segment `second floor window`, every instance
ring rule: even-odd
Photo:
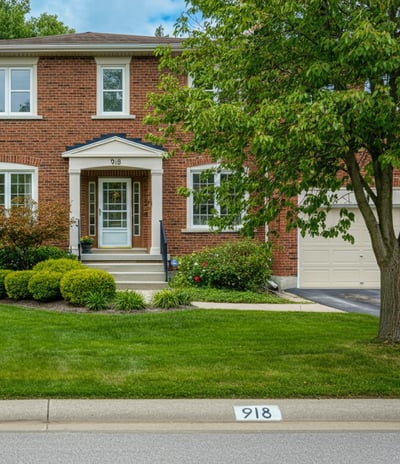
[[[97,81],[98,79],[97,92],[97,116],[113,117],[126,116],[129,114],[129,59],[119,58],[120,59],[107,58],[109,59],[97,58],[96,61],[98,66]]]
[[[0,118],[28,118],[37,117],[36,113],[37,109],[37,68],[38,58],[0,58]]]
[[[102,113],[111,113],[115,112],[120,113],[124,111],[124,72],[123,68],[102,68],[102,94],[103,98]]]
[[[21,113],[31,113],[32,85],[31,70],[24,68],[0,68],[0,113],[6,114]]]

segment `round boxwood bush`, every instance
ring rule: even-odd
[[[86,269],[85,265],[78,261],[70,258],[66,258],[54,259],[51,258],[40,262],[34,266],[33,271],[53,271],[63,273],[63,274],[71,270],[80,269]]]
[[[4,281],[6,276],[11,272],[13,272],[12,270],[6,269],[0,269],[0,298],[4,298],[7,297],[7,293],[5,288],[5,284]]]
[[[66,273],[61,280],[60,285],[61,294],[62,298],[74,305],[85,305],[89,296],[95,292],[100,292],[110,301],[115,298],[116,290],[116,286],[114,277],[105,271],[96,269],[78,269],[76,270],[72,270]]]
[[[35,273],[34,271],[30,270],[26,270],[22,271],[14,271],[7,274],[4,280],[5,289],[9,298],[17,300],[33,298],[29,290],[29,282],[31,278]]]
[[[34,299],[40,301],[53,301],[61,299],[60,284],[61,278],[63,277],[63,273],[54,271],[46,270],[45,271],[37,272],[31,277],[29,281],[28,288],[33,298]]]

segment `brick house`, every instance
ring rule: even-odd
[[[161,252],[160,221],[164,223],[170,256],[181,255],[237,236],[237,232],[211,233],[206,223],[212,205],[194,206],[191,200],[176,195],[177,186],[192,186],[201,181],[200,171],[209,167],[210,160],[201,155],[190,157],[176,156],[166,159],[165,155],[171,147],[159,147],[146,142],[147,127],[143,125],[147,93],[156,90],[159,76],[158,61],[153,51],[160,45],[169,45],[178,52],[181,46],[179,39],[93,33],[76,34],[0,41],[0,203],[8,207],[13,196],[28,195],[38,202],[55,198],[70,201],[72,218],[79,219],[79,227],[71,227],[69,243],[64,245],[77,254],[80,234],[94,237],[96,253],[82,258],[101,261],[111,258],[122,263],[128,260],[159,261]],[[340,241],[301,238],[295,230],[286,234],[283,216],[274,225],[281,233],[274,255],[274,274],[281,287],[300,286],[377,286],[377,272],[365,228],[361,232],[362,251]],[[368,252],[368,269],[359,259]],[[266,230],[258,230],[257,239],[264,240]],[[351,198],[347,196],[344,200],[351,206]],[[121,274],[127,275],[127,268],[121,268]]]

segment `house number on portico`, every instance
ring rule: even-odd
[[[120,166],[122,164],[122,160],[120,159],[111,158],[110,160],[111,164],[111,165]]]

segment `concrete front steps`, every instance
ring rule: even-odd
[[[158,290],[166,287],[167,284],[161,255],[150,255],[143,250],[123,250],[115,249],[111,250],[93,249],[91,253],[85,253],[81,255],[82,262],[90,268],[104,270],[114,276],[118,290],[123,290],[127,289],[138,290]]]

